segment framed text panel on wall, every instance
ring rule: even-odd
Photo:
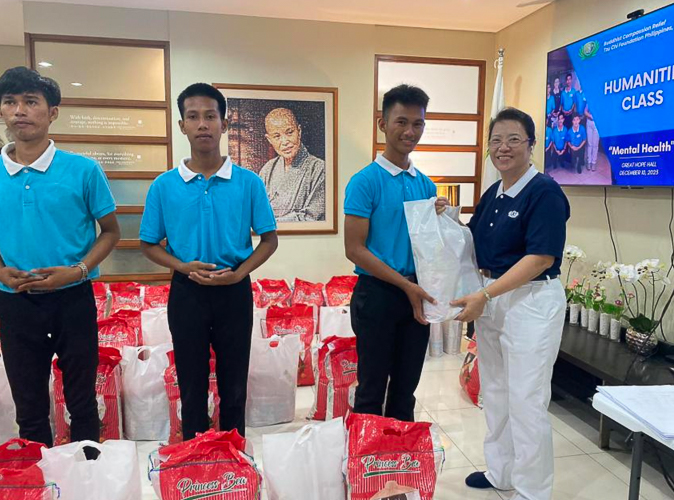
[[[105,281],[162,281],[170,279],[170,273],[146,260],[140,252],[138,231],[148,188],[154,179],[172,166],[169,42],[157,41],[33,34],[25,34],[29,66],[59,83],[62,95],[59,117],[50,127],[50,135],[60,149],[87,156],[97,161],[106,173],[118,207],[117,213],[122,231],[122,238],[111,256],[101,264],[101,279]]]
[[[423,89],[430,97],[424,133],[414,152],[410,156],[416,166],[438,184],[454,184],[459,186],[459,201],[462,208],[462,220],[468,220],[479,200],[482,171],[482,163],[486,62],[477,60],[450,59],[385,55],[375,55],[375,68],[373,138],[373,158],[385,150],[385,137],[378,127],[377,122],[382,116],[382,105],[383,95],[392,88],[403,83],[414,85]]]

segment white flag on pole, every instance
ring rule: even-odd
[[[504,49],[499,49],[499,57],[496,62],[497,68],[497,73],[493,96],[491,112],[491,119],[494,119],[501,110],[505,108],[505,102],[503,86],[503,73]],[[483,193],[495,182],[500,178],[500,174],[493,164],[489,155],[487,155],[482,180],[481,193]]]

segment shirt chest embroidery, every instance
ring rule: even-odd
[[[508,213],[508,216],[513,219],[517,218],[519,216],[519,212],[518,212],[514,210]]]

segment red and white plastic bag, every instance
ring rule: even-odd
[[[109,284],[109,288],[111,295],[111,302],[110,313],[111,315],[119,311],[124,309],[136,311],[141,311],[143,306],[143,301],[142,296],[143,286],[138,283],[132,282],[126,282],[122,283],[113,283]]]
[[[4,364],[3,354],[0,352],[0,443],[12,438],[18,437],[18,426],[16,423],[16,411]]]
[[[460,384],[464,391],[476,406],[481,406],[480,401],[480,385],[477,344],[475,340],[470,340],[467,347],[467,353],[459,374]]]
[[[122,439],[121,373],[120,363],[122,358],[118,350],[113,348],[99,347],[99,362],[96,383],[96,396],[98,407],[98,413],[100,425],[100,441]],[[70,414],[67,409],[64,394],[62,373],[58,366],[58,358],[53,363],[54,413],[55,428],[54,445],[61,445],[70,442]]]
[[[105,347],[114,348],[120,350],[125,346],[136,347],[139,343],[140,326],[136,323],[133,315],[126,316],[126,311],[121,311],[120,313],[116,313],[105,319],[98,321],[98,339],[99,347]],[[133,314],[132,310],[128,312]]]
[[[349,407],[349,387],[355,382],[357,375],[357,368],[356,337],[349,338],[329,337],[318,350],[317,378],[318,383],[314,405],[308,417],[315,420],[330,420],[337,417],[345,416]]]
[[[338,276],[331,278],[325,286],[326,296],[326,302],[329,307],[333,307],[346,306],[350,305],[351,299],[358,277],[354,275],[348,275],[346,276]]]
[[[338,306],[336,307],[321,307],[320,312],[320,319],[319,336],[322,341],[332,336],[343,337],[355,337],[351,324],[350,306]]]
[[[324,285],[320,283],[313,283],[296,278],[294,282],[293,292],[291,300],[292,305],[302,304],[303,305],[312,305],[318,307],[325,305],[324,289]]]
[[[253,286],[253,294],[255,307],[262,308],[278,305],[279,306],[286,306],[290,305],[292,291],[288,283],[284,280],[259,279]]]
[[[103,282],[93,282],[92,286],[96,303],[97,311],[97,319],[99,320],[103,319],[107,316],[107,312],[109,302],[110,294],[107,284]]]
[[[253,321],[252,338],[267,338],[266,330],[267,332],[266,322],[267,308],[259,308],[255,307],[253,310]]]
[[[0,500],[54,500],[58,499],[60,494],[59,490],[55,484],[46,482],[41,469],[35,463],[29,467],[21,469],[4,469],[0,468]]]
[[[161,448],[150,456],[151,468],[149,476],[157,497],[162,500],[186,500],[200,498],[206,498],[214,500],[257,500],[261,499],[262,477],[251,457],[245,453],[245,441],[235,430],[228,432],[217,432],[209,431],[189,441]]]
[[[142,498],[140,474],[135,442],[127,441],[109,440],[102,444],[91,441],[82,441],[42,450],[43,459],[37,465],[42,469],[45,480],[56,483],[61,491],[63,500],[134,500]],[[84,453],[85,446],[97,449],[100,453],[96,460],[87,460]]]
[[[267,331],[266,333],[268,337],[275,335],[283,336],[293,334],[298,334],[303,343],[304,347],[303,352],[299,355],[298,374],[298,386],[309,386],[315,383],[311,350],[312,343],[316,333],[317,319],[317,308],[312,306],[298,305],[287,307],[272,306],[268,309],[266,319]]]
[[[167,307],[170,290],[170,285],[153,286],[144,286],[142,296],[143,298],[142,311],[162,307]]]
[[[167,343],[172,343],[172,338],[168,323],[167,307],[155,307],[157,308],[148,309],[141,311],[141,326],[143,345],[155,346]]]
[[[170,425],[169,438],[169,443],[172,444],[183,441],[182,425],[182,405],[180,397],[180,390],[178,384],[178,378],[175,363],[174,351],[169,351],[167,355],[170,363],[164,372],[164,383],[169,405],[169,421]],[[215,369],[215,358],[211,352],[208,397],[208,413],[210,428],[217,431],[219,430],[220,400],[218,393]]]
[[[169,403],[164,384],[164,372],[170,363],[167,354],[172,348],[172,344],[165,344],[157,346],[124,347],[121,360],[122,372],[124,411],[124,438],[135,441],[142,440],[167,441],[169,435]]]
[[[346,476],[349,500],[369,500],[384,488],[389,481],[396,481],[398,484],[419,490],[421,500],[432,500],[435,490],[437,479],[444,461],[444,450],[436,424],[422,422],[404,422],[385,417],[351,413],[347,419],[347,454],[344,471]]]
[[[47,446],[43,444],[19,438],[13,438],[0,445],[0,469],[11,469],[15,470],[28,468],[38,463],[42,456],[41,450]]]
[[[293,433],[264,434],[262,438],[264,470],[268,500],[345,500],[344,478],[341,469],[344,458],[345,442],[345,432],[342,419],[335,419],[329,422],[307,425]]]
[[[297,386],[297,356],[303,349],[299,335],[287,335],[282,337],[276,336],[266,339],[253,337],[252,341],[247,389],[246,418],[246,425],[252,427],[259,427],[294,421],[295,415],[295,406]]]

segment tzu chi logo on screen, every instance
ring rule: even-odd
[[[582,60],[585,60],[594,57],[598,53],[599,49],[599,44],[595,39],[584,44],[579,51],[579,55]]]

